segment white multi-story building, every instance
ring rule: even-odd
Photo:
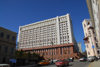
[[[74,39],[72,27],[72,22],[69,14],[66,15],[60,16],[58,16],[54,18],[49,19],[42,21],[41,21],[34,23],[22,26],[19,27],[18,42],[18,49],[26,48],[30,48],[42,46],[44,46],[53,45],[51,44],[56,45],[67,43],[76,43],[75,39]]]
[[[87,56],[87,57],[91,56],[95,56],[98,57],[99,55],[98,51],[97,50],[98,45],[97,44],[96,36],[94,31],[94,27],[92,26],[92,22],[89,20],[85,19],[82,24],[83,25],[84,35],[84,40],[86,48]]]

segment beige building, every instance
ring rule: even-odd
[[[11,31],[7,29],[0,27],[0,64],[3,63],[8,63],[9,61],[9,59],[15,58],[15,54],[16,44],[16,39],[17,33]]]
[[[87,53],[87,57],[92,56],[94,56],[98,57],[98,53],[97,48],[98,47],[97,42],[95,35],[94,29],[92,25],[92,22],[89,20],[85,19],[82,23],[84,32],[84,40],[86,48]]]
[[[88,9],[90,14],[91,19],[94,29],[94,30],[96,33],[96,38],[98,42],[98,49],[100,52],[100,0],[86,0],[87,2]]]
[[[65,44],[65,43],[69,44],[67,43],[73,43],[75,44],[76,42],[73,34],[72,23],[71,19],[69,14],[65,14],[67,15],[59,16],[58,16],[54,18],[49,19],[42,21],[37,22],[30,24],[22,26],[19,27],[18,40],[18,49],[29,48],[44,46],[48,46],[52,45],[53,42],[53,45]]]
[[[67,15],[59,16],[45,20],[41,21],[26,25],[22,26],[19,27],[18,40],[18,50],[30,51],[31,53],[35,53],[33,52],[40,54],[38,55],[44,56],[45,59],[62,59],[71,58],[69,57],[77,58],[79,57],[76,50],[77,48],[76,41],[73,34],[72,23],[71,19],[69,14],[65,14]]]

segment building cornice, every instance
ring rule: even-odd
[[[33,50],[42,49],[55,48],[60,47],[64,47],[73,46],[75,44],[71,43],[68,43],[70,44],[66,44],[54,45],[42,46],[30,48],[26,48],[18,49],[19,51],[22,50],[26,51],[27,50]]]

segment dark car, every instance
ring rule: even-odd
[[[88,59],[89,62],[97,61],[99,59],[95,56],[89,56]]]
[[[69,65],[69,61],[67,60],[59,60],[55,63],[57,67],[62,67],[66,65]]]
[[[89,58],[88,56],[88,61],[91,62],[95,61],[94,60],[94,57],[90,56]]]

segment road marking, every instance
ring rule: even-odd
[[[89,67],[91,67],[92,62],[91,64],[90,62]]]

